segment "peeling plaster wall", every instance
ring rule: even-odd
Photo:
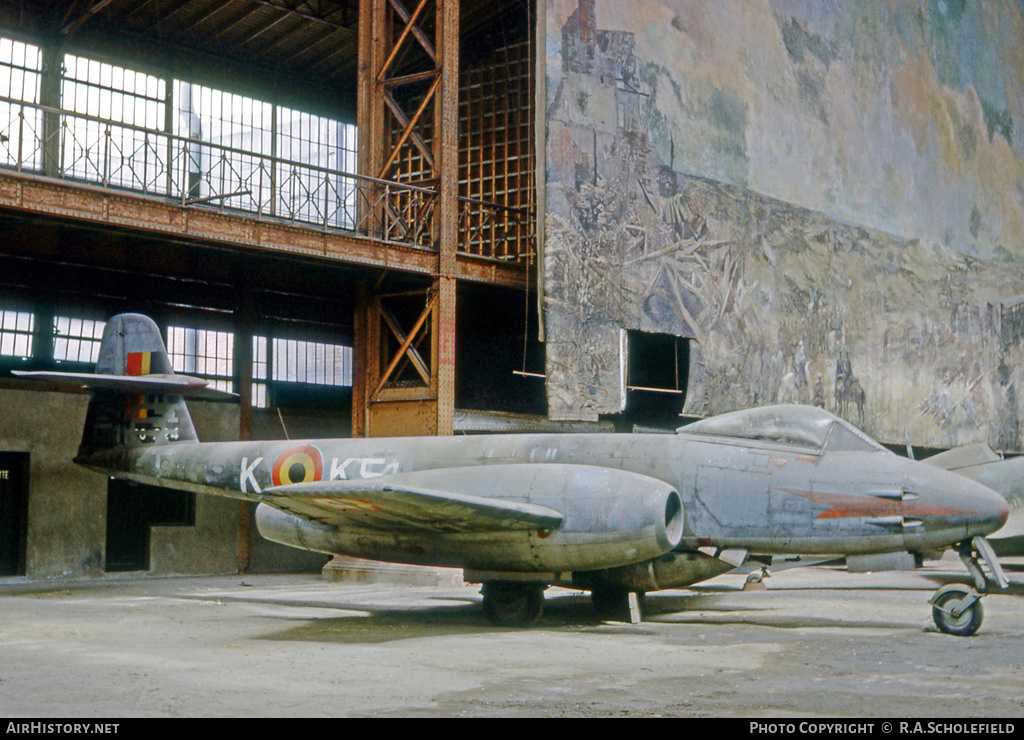
[[[1002,449],[1021,450],[1021,404],[1015,391],[1024,372],[1024,7],[1017,2],[733,0],[712,3],[663,0],[550,0],[546,7],[545,312],[550,416],[561,419],[590,419],[622,409],[623,330],[661,331],[694,339],[686,412],[705,415],[771,402],[818,403],[847,417],[881,440],[935,446],[985,440]]]

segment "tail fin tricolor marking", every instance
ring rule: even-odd
[[[149,375],[151,371],[151,364],[152,352],[128,352],[126,362],[126,375],[135,376]]]

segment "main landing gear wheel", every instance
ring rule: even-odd
[[[483,584],[482,592],[484,612],[490,621],[496,625],[525,627],[537,623],[543,612],[545,583],[502,581],[488,581]]]
[[[969,587],[956,584],[941,588],[931,600],[933,607],[933,620],[940,631],[957,636],[972,636],[980,629],[983,619],[983,610],[979,594]]]

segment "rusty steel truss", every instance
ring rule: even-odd
[[[419,0],[412,9],[399,0],[360,5],[359,128],[362,135],[359,170],[374,174],[383,196],[388,182],[408,186],[389,197],[368,200],[366,218],[384,223],[400,223],[404,236],[428,244],[437,254],[435,281],[425,296],[424,306],[411,327],[399,327],[381,296],[363,296],[356,332],[358,381],[354,384],[353,427],[356,434],[451,434],[454,416],[454,344],[456,259],[458,231],[458,117],[459,3],[455,0]],[[417,375],[410,386],[396,370],[411,364]],[[417,348],[428,336],[425,358]],[[401,341],[393,348],[388,332]],[[414,214],[414,218],[397,218],[402,213]]]

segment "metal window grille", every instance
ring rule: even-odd
[[[150,133],[164,127],[166,91],[166,82],[160,78],[87,58],[65,54],[61,94],[62,108],[78,115],[62,117],[61,129],[62,169],[64,176],[147,192],[167,193],[167,153],[164,140]],[[116,126],[117,122],[131,126]]]
[[[37,108],[27,108],[15,102],[0,101],[0,165],[21,166],[30,169],[40,169],[42,160],[42,111]],[[5,38],[0,38],[0,97],[32,104],[40,103],[42,56],[40,47]]]
[[[0,310],[0,355],[10,357],[25,359],[32,357],[32,344],[35,318],[33,313],[8,310]]]
[[[287,108],[277,108],[277,155],[288,162],[277,163],[275,175],[277,197],[275,203],[277,213],[289,218],[340,228],[353,229],[356,222],[356,179],[344,173],[355,173],[357,165],[356,127],[339,121]],[[324,169],[315,171],[295,163],[313,165]]]
[[[287,383],[305,383],[324,386],[352,386],[352,347],[324,342],[310,342],[302,340],[274,338],[269,341],[271,354],[268,362],[266,356],[267,338],[257,337],[262,343],[253,345],[253,380],[270,380]],[[267,370],[272,374],[267,379]],[[257,364],[257,358],[261,359],[261,364]]]
[[[43,100],[42,48],[0,37],[0,165],[181,200],[183,205],[205,204],[329,228],[349,229],[415,244],[429,238],[429,189],[395,185],[384,195],[376,193],[381,183],[357,176],[357,129],[354,125],[177,79],[163,78],[72,54],[63,55],[59,101]],[[518,215],[523,205],[490,204],[464,197],[459,200],[469,210],[482,208],[492,215],[463,229],[462,249],[489,228],[497,213]],[[389,209],[388,224],[378,222],[378,210],[357,214],[357,200],[395,198],[406,206]],[[493,251],[489,256],[507,257],[506,251]],[[503,243],[516,239],[502,232]],[[509,183],[502,192],[515,191]]]
[[[201,377],[210,381],[210,387],[227,392],[233,392],[233,336],[231,332],[209,330],[175,326],[169,326],[168,331],[168,354],[174,371]]]
[[[533,110],[533,61],[531,41],[525,40],[498,49],[483,63],[465,70],[460,91],[460,148],[463,154],[460,159],[460,249],[467,252],[503,259],[521,259],[532,251],[535,168]]]
[[[352,347],[322,342],[253,336],[253,382],[252,403],[255,408],[266,408],[268,404],[268,385],[271,381],[345,387],[352,385]]]
[[[273,380],[332,386],[349,386],[352,382],[352,348],[342,345],[290,339],[273,338]]]
[[[273,189],[272,172],[266,157],[272,155],[272,133],[273,105],[249,98],[176,79],[175,83],[176,97],[175,133],[190,140],[176,152],[175,172],[184,179],[188,200],[219,200],[221,205],[269,214]]]
[[[54,360],[59,363],[66,362],[96,363],[98,359],[101,341],[105,322],[94,320],[61,316],[55,316],[54,321]]]

